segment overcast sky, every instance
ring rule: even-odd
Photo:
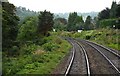
[[[53,13],[60,13],[71,12],[75,12],[73,11],[78,12],[83,12],[81,13],[85,12],[89,12],[93,11],[98,12],[102,10],[107,7],[109,7],[110,9],[113,0],[8,0],[9,2],[14,4],[15,6],[19,6],[26,7],[28,9],[36,11],[44,11],[46,9],[47,11],[51,11]],[[119,2],[120,0],[115,0],[113,1]]]

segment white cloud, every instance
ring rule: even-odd
[[[10,3],[12,3],[17,6],[22,6],[30,9],[31,10],[38,11],[42,11],[46,9],[47,10],[53,12],[74,12],[72,11],[81,12],[85,12],[98,11],[98,12],[105,8],[106,7],[110,7],[112,3],[113,0],[98,0],[100,1],[96,0],[9,0]],[[120,0],[116,0],[117,2]]]

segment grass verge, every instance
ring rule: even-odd
[[[57,36],[55,35],[51,35],[53,36],[46,37],[43,39],[45,43],[40,46],[35,44],[25,45],[24,44],[20,50],[21,53],[22,54],[16,57],[5,57],[4,55],[3,60],[3,74],[6,76],[12,76],[20,74],[50,74],[52,71],[57,65],[64,56],[68,53],[70,48],[71,48],[71,45],[66,41],[61,39]]]
[[[74,33],[72,36],[72,37],[77,38],[79,38],[89,40],[103,45],[107,47],[114,48],[112,49],[120,50],[119,45],[120,47],[120,30],[116,29],[99,29],[97,30],[83,31],[80,33]]]

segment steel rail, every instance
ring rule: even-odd
[[[115,66],[109,58],[97,48],[91,44],[87,42],[86,43],[97,50],[108,62],[114,67],[116,71],[120,74],[120,73],[119,69]]]
[[[72,57],[68,66],[66,71],[65,72],[65,76],[67,76],[69,73],[74,59],[75,55],[75,50],[74,45],[71,41],[71,43],[73,46]]]
[[[86,63],[87,67],[86,65],[87,69],[87,72],[88,76],[90,76],[91,75],[90,70],[90,68],[88,56],[86,51],[82,45],[83,44],[81,44],[76,40],[75,40],[77,44],[81,47],[83,51],[85,56]]]
[[[103,48],[112,53],[120,58],[120,55],[117,53],[101,45],[94,42],[93,42],[86,40],[84,40],[94,44]]]

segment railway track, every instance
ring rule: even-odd
[[[108,62],[113,66],[116,71],[120,74],[120,72],[118,68],[117,69],[117,65],[116,67],[113,62],[102,52],[97,48],[91,44],[89,42],[88,44],[97,50]]]
[[[94,42],[93,42],[86,40],[88,42],[95,45],[107,50],[108,51],[112,53],[118,57],[120,58],[120,52],[115,50],[109,49],[101,45]]]
[[[90,76],[90,72],[89,63],[88,57],[86,51],[81,44],[76,41],[72,39],[67,39],[72,45],[73,46],[73,50],[71,59],[67,68],[65,72],[65,76],[70,75],[81,75],[79,74],[84,75]]]
[[[119,75],[120,76],[120,66],[119,67],[120,63],[120,56],[117,52],[113,51],[112,50],[107,48],[103,46],[89,41],[81,40],[76,40],[86,45],[90,46],[96,50],[98,53],[99,51],[99,55],[100,53],[104,58],[107,62],[108,60],[109,65],[111,65],[115,72],[113,74],[112,70],[110,74],[112,74]],[[109,73],[108,72],[108,74],[109,74]]]
[[[119,65],[120,61],[119,54],[116,53],[111,51],[110,49],[104,47],[88,41],[82,40],[78,40],[70,38],[67,40],[72,44],[73,48],[72,56],[69,63],[67,68],[65,72],[65,76],[70,75],[83,75],[87,76],[100,75],[107,75],[120,76],[120,72]],[[117,60],[119,61],[114,61]],[[78,54],[79,53],[81,54]],[[78,62],[80,63],[77,63]]]
[[[110,62],[112,66],[113,64],[113,66],[120,75],[120,57],[119,53],[105,47],[101,45],[91,42],[88,41],[87,44],[88,44],[100,52],[109,62],[109,64]],[[100,51],[98,48],[100,48],[101,47]],[[105,50],[107,51],[103,51],[103,49]],[[118,62],[115,61],[116,59],[117,61]],[[111,59],[111,57],[112,57],[112,58]]]

